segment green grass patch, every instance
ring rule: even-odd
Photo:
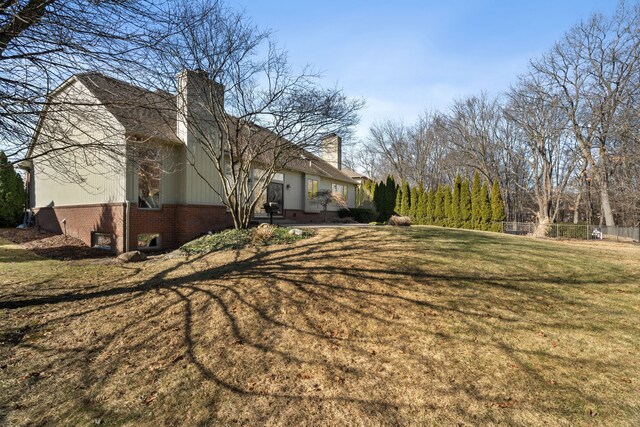
[[[315,235],[315,231],[307,229],[302,230],[302,234],[290,234],[291,228],[287,227],[264,226],[258,228],[239,230],[235,229],[225,230],[219,233],[204,236],[187,243],[180,248],[181,251],[190,254],[204,254],[224,250],[235,250],[244,248],[250,246],[263,246],[281,244],[290,244]]]

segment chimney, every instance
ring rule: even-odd
[[[336,168],[342,170],[342,149],[341,144],[342,142],[340,137],[334,133],[322,137],[321,142],[321,157],[322,159]]]
[[[184,70],[177,75],[177,87],[178,93],[176,98],[177,116],[177,134],[184,143],[190,146],[197,142],[202,143],[213,143],[214,131],[217,127],[215,121],[216,117],[224,117],[224,86],[211,80],[206,72],[202,70]]]

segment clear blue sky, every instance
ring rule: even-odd
[[[259,26],[272,29],[280,43],[289,51],[291,62],[297,66],[312,65],[323,73],[325,85],[339,85],[348,95],[366,98],[367,102],[358,131],[360,137],[365,138],[373,121],[391,118],[410,123],[422,112],[429,109],[446,109],[455,98],[485,91],[493,95],[505,90],[526,67],[530,58],[547,50],[569,28],[594,12],[613,13],[618,0],[489,0],[467,1],[454,0],[426,1],[401,0],[391,1],[368,1],[242,0],[227,0],[230,6],[243,10]]]

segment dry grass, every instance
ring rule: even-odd
[[[0,424],[15,425],[148,425],[602,425],[630,426],[640,424],[640,250],[639,246],[558,243],[486,233],[425,227],[358,229],[322,229],[318,235],[292,245],[219,252],[210,256],[147,261],[137,265],[95,265],[88,262],[43,260],[14,245],[0,245],[0,329],[4,342],[0,347]]]

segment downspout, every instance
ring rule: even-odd
[[[130,201],[126,199],[125,224],[125,242],[124,249],[125,252],[129,252],[129,237],[130,229],[129,225],[130,219]]]

